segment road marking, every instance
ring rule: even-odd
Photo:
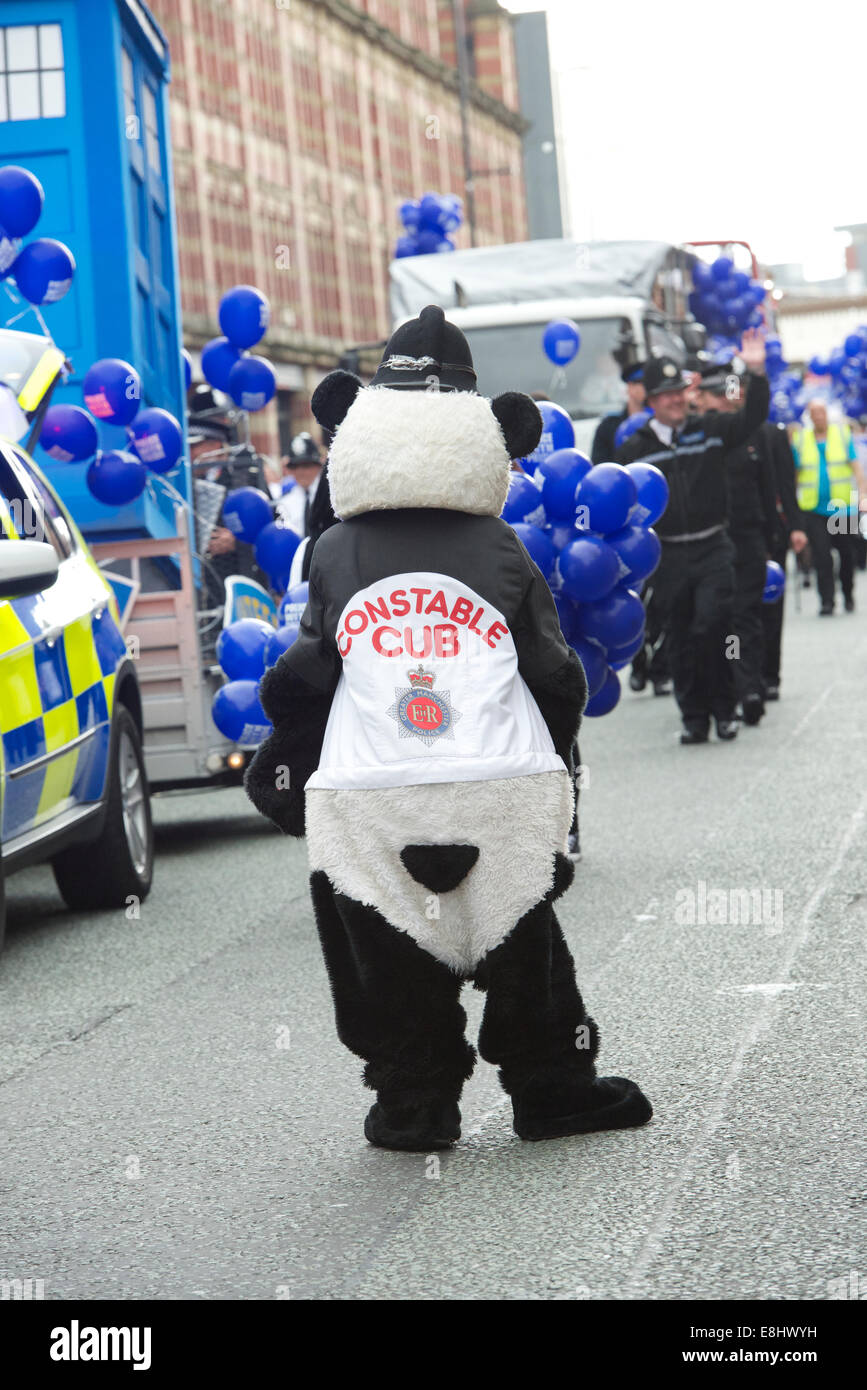
[[[673,1184],[659,1214],[646,1239],[626,1285],[626,1297],[637,1297],[636,1289],[644,1282],[649,1267],[657,1255],[672,1223],[681,1192],[695,1165],[699,1152],[706,1147],[723,1119],[729,1098],[748,1055],[763,1033],[773,1025],[778,1009],[782,990],[778,986],[772,995],[759,994],[760,1008],[744,1039],[737,1048],[717,1096],[685,1158],[678,1177]],[[864,820],[867,797],[867,791],[850,817],[833,862],[809,899],[802,915],[800,926],[783,955],[777,972],[781,984],[790,972],[794,961],[809,935],[812,918],[840,869]]]

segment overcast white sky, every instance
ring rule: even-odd
[[[833,226],[867,220],[867,173],[863,157],[863,97],[867,48],[867,13],[862,0],[737,0],[640,0],[502,0],[514,12],[545,10],[559,107],[564,166],[568,180],[567,233],[581,240],[648,237],[669,240],[745,237],[763,262],[803,261],[809,279],[841,274],[842,249],[849,237],[834,233]]]

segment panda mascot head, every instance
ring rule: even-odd
[[[316,420],[334,436],[329,455],[329,482],[334,513],[343,520],[367,511],[408,507],[443,508],[499,517],[509,488],[510,460],[531,454],[541,438],[542,418],[533,400],[520,392],[507,392],[491,401],[478,394],[476,376],[468,344],[460,329],[446,321],[442,308],[431,305],[393,333],[370,385],[365,388],[357,376],[339,369],[325,378],[313,393],[312,408]]]

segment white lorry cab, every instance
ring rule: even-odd
[[[582,243],[558,238],[398,259],[391,264],[391,306],[394,326],[418,314],[427,303],[441,304],[449,320],[461,328],[470,344],[481,393],[491,397],[510,389],[544,393],[567,410],[575,423],[577,448],[588,451],[601,416],[621,410],[626,396],[620,373],[625,365],[656,355],[672,356],[679,364],[704,343],[704,331],[686,308],[695,256],[683,248],[655,240]],[[556,319],[572,319],[580,333],[580,349],[569,364],[557,367],[544,354],[542,339],[546,325]]]

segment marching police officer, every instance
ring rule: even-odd
[[[725,455],[729,496],[729,534],[734,546],[734,570],[735,588],[731,630],[739,642],[733,653],[734,680],[744,723],[756,726],[764,714],[763,660],[764,632],[762,613],[767,553],[777,547],[778,516],[776,502],[776,481],[771,457],[763,432],[769,426],[763,425],[749,438]],[[734,363],[712,363],[702,368],[697,401],[700,413],[715,410],[728,414],[739,411],[742,401],[742,376]]]
[[[726,640],[731,631],[734,592],[733,547],[727,533],[728,501],[724,456],[743,442],[768,418],[769,390],[764,370],[764,340],[756,330],[745,331],[741,356],[748,370],[745,406],[730,415],[715,410],[687,418],[686,393],[690,384],[672,358],[652,358],[644,368],[644,385],[654,417],[623,444],[617,459],[624,464],[641,459],[658,467],[666,476],[670,491],[668,507],[655,527],[662,543],[662,558],[653,579],[655,592],[666,620],[669,637],[669,658],[683,726],[682,744],[706,743],[713,717],[718,739],[731,740],[738,735],[732,662],[727,659]]]

